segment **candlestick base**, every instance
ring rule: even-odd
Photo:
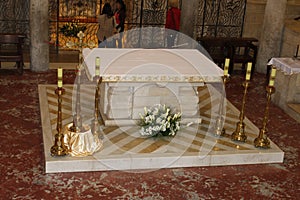
[[[247,136],[245,134],[245,126],[244,122],[238,122],[236,128],[236,130],[232,133],[231,138],[234,141],[245,142],[247,138]]]
[[[68,130],[72,132],[85,132],[85,131],[84,127],[83,129],[82,118],[80,114],[75,114],[73,117],[73,121],[72,124],[71,122],[72,126],[67,126],[69,127]]]
[[[222,129],[217,129],[215,133],[215,136],[220,137],[224,136],[226,134],[226,130],[224,128]]]
[[[51,148],[50,150],[51,156],[64,156],[68,155],[68,151],[63,142],[62,142],[64,139],[64,135],[62,134],[56,134],[55,137],[55,143]]]
[[[270,143],[268,139],[266,138],[256,138],[254,141],[254,146],[257,148],[262,148],[266,149],[270,148]]]
[[[269,132],[265,129],[267,128],[261,128],[259,134],[257,138],[255,138],[254,142],[254,146],[257,148],[263,148],[267,149],[270,148],[270,142],[266,136],[266,133]]]
[[[102,140],[104,139],[104,136],[101,130],[100,131],[100,127],[99,120],[97,119],[93,119],[91,122],[91,130],[94,136],[95,136]]]
[[[224,123],[224,119],[223,119],[220,117],[219,117],[216,122],[216,124],[214,130],[215,130],[214,135],[218,137],[223,136],[225,135],[226,131],[223,127]]]

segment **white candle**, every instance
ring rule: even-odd
[[[274,79],[270,79],[269,82],[269,87],[273,87],[275,82]]]
[[[63,79],[63,69],[62,68],[58,68],[57,71],[58,82],[57,83],[59,88],[62,88],[63,84],[62,77]]]
[[[272,68],[269,81],[269,87],[273,87],[275,82],[276,72],[276,68]]]
[[[101,58],[97,57],[96,58],[95,64],[96,62],[95,67],[95,76],[100,76],[100,59]]]
[[[249,62],[247,66],[246,76],[246,80],[249,81],[251,77],[251,75],[252,63]]]
[[[271,73],[270,77],[271,76],[273,78],[275,78],[276,74],[276,68],[272,68]]]
[[[224,71],[224,76],[227,76],[228,75],[228,71],[229,67],[230,59],[226,58],[225,60]]]

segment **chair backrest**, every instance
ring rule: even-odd
[[[223,55],[224,59],[227,55],[227,44],[228,38],[222,38],[206,37],[202,37],[204,38],[199,38],[198,40],[203,47],[207,50],[209,54],[213,57],[213,54],[222,55]]]
[[[25,36],[17,34],[0,34],[0,52],[4,52],[11,51],[15,52],[16,51],[20,54],[22,54],[22,49],[23,41],[25,37]]]
[[[0,43],[5,44],[17,44],[23,41],[20,40],[20,39],[19,35],[7,34],[3,34],[5,35],[0,35]]]

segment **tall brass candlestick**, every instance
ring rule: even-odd
[[[79,53],[79,61],[77,69],[76,68],[77,72],[76,97],[75,109],[75,113],[73,116],[73,124],[70,128],[70,131],[75,132],[79,132],[83,130],[82,124],[81,107],[81,102],[80,98],[81,98],[80,92],[81,88],[81,74],[83,59],[82,53],[83,43],[83,37],[85,36],[83,32],[81,30],[77,35],[79,39],[78,47]]]
[[[232,140],[241,142],[245,142],[247,138],[246,134],[245,133],[245,125],[244,121],[245,115],[245,110],[246,98],[249,85],[250,82],[252,63],[248,63],[246,75],[246,80],[243,84],[244,89],[244,93],[242,102],[242,106],[241,111],[239,117],[239,122],[237,122],[236,129],[232,134],[231,137]]]
[[[213,133],[217,136],[224,136],[226,132],[225,127],[224,129],[224,124],[225,120],[223,115],[224,103],[225,99],[223,94],[221,97],[221,101],[220,101],[218,117],[217,116],[216,124],[214,130],[215,128],[215,133]],[[228,76],[224,76],[223,79],[224,87],[225,87],[228,80],[229,80],[229,76],[227,75]]]
[[[244,93],[243,97],[242,106],[239,117],[239,122],[237,122],[236,129],[232,134],[231,137],[232,140],[236,141],[245,142],[247,138],[246,134],[245,133],[245,125],[243,121],[244,121],[244,116],[246,100],[247,93],[249,85],[249,81],[245,81],[243,84],[244,89]]]
[[[218,117],[217,117],[214,129],[214,135],[217,136],[224,136],[226,132],[224,125],[225,119],[223,115],[224,103],[225,100],[224,95],[221,94],[221,98],[219,106]],[[229,64],[230,60],[228,59],[225,60],[224,71],[224,76],[222,77],[224,88],[225,91],[227,81],[229,80],[229,73],[228,75]]]
[[[62,87],[58,87],[55,91],[55,95],[56,93],[58,97],[58,105],[57,122],[57,126],[56,131],[57,129],[57,133],[55,136],[55,140],[54,144],[51,148],[50,150],[51,156],[64,156],[68,154],[68,151],[65,145],[64,144],[64,135],[62,132],[62,95],[63,95],[65,91]]]
[[[267,102],[265,110],[265,112],[263,120],[263,125],[261,129],[260,130],[259,134],[257,138],[256,137],[254,141],[254,145],[255,147],[266,148],[270,148],[270,142],[266,136],[267,130],[267,126],[269,114],[269,107],[271,99],[271,96],[274,92],[275,94],[275,88],[271,86],[267,86],[266,88],[267,94]]]
[[[97,136],[101,139],[105,138],[100,130],[100,121],[102,120],[100,117],[99,103],[100,91],[101,88],[100,87],[102,82],[102,78],[100,75],[100,59],[98,56],[96,59],[95,75],[97,84],[96,86],[95,97],[95,104],[94,115],[94,119],[92,120],[91,129],[92,133],[96,136]]]
[[[270,148],[270,143],[266,136],[267,130],[267,126],[269,114],[269,107],[271,99],[271,96],[274,92],[275,94],[275,89],[274,85],[276,74],[276,68],[273,67],[271,71],[269,82],[269,84],[266,88],[267,94],[267,102],[265,110],[265,112],[263,120],[263,124],[262,128],[261,128],[258,136],[254,141],[254,145],[255,147],[266,148]]]
[[[81,89],[81,70],[79,66],[77,76],[76,93],[75,111],[75,113],[73,117],[73,122],[72,131],[76,132],[80,132],[82,129],[82,124],[81,107],[81,101],[80,99],[81,97],[80,93]]]

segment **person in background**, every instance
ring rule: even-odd
[[[178,32],[180,28],[180,20],[181,12],[179,8],[178,9],[179,5],[178,0],[169,0],[168,6],[169,6],[166,17],[166,21],[165,28],[168,29],[172,30],[170,31],[167,30],[167,44],[168,48],[172,48],[174,45],[177,34],[177,30]]]
[[[117,10],[116,11],[114,16],[115,18],[116,30],[114,30],[118,33],[120,33],[120,37],[117,39],[118,43],[118,47],[121,48],[122,46],[122,38],[124,30],[125,25],[126,11],[126,6],[123,0],[117,0],[116,3]]]
[[[98,47],[113,47],[113,40],[111,37],[113,36],[115,27],[112,9],[109,3],[105,3],[101,14],[98,18],[99,27],[98,30],[97,35],[99,44]]]

